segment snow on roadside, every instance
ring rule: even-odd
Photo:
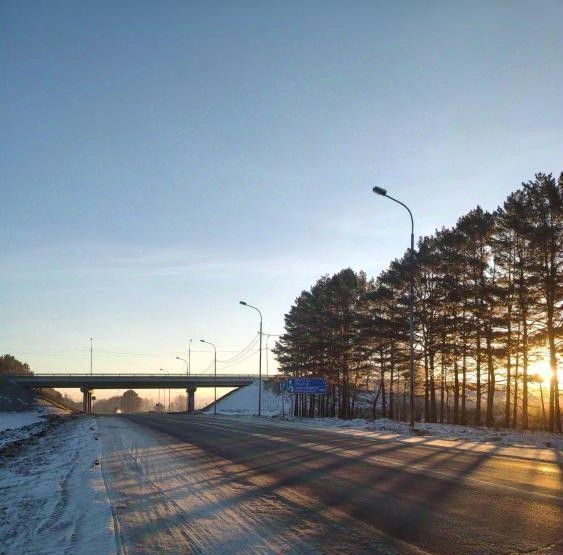
[[[49,425],[52,419],[61,416],[67,416],[69,412],[50,405],[45,402],[38,402],[36,410],[13,412],[0,412],[0,452],[5,451],[8,446],[12,448],[17,445],[43,433]]]
[[[343,420],[335,418],[306,418],[286,417],[281,420],[309,427],[333,429],[337,431],[350,432],[372,433],[386,432],[415,439],[418,435],[427,438],[453,441],[459,443],[463,442],[482,443],[507,447],[513,446],[540,449],[552,449],[563,450],[563,436],[553,433],[538,431],[497,430],[481,427],[416,422],[416,433],[412,434],[407,423],[388,419],[379,419],[374,421],[362,419]]]
[[[0,489],[3,493],[0,499],[0,554],[24,553],[29,554],[58,554],[62,553],[99,554],[113,554],[118,552],[112,514],[101,470],[101,453],[100,442],[96,440],[97,428],[94,418],[79,417],[71,418],[15,456],[4,459],[0,468]]]
[[[508,447],[517,446],[540,449],[554,449],[563,450],[563,435],[537,431],[497,430],[483,427],[427,423],[416,423],[416,435],[429,436],[433,438],[461,442],[471,442]],[[291,422],[312,427],[329,428],[341,431],[370,432],[388,432],[402,436],[413,436],[407,423],[388,419],[369,420],[361,419],[343,420],[335,418],[298,418],[287,416],[291,410],[292,401],[290,395],[286,395],[284,411],[286,416],[282,416],[282,399],[278,392],[278,383],[271,381],[264,381],[262,391],[262,415],[286,422]],[[258,394],[258,381],[238,389],[217,401],[217,414],[237,416],[249,416],[257,414]],[[214,408],[212,404],[202,412],[206,414],[214,414]]]
[[[42,422],[44,418],[44,413],[37,411],[26,411],[24,412],[0,412],[0,432],[24,427],[38,422]]]

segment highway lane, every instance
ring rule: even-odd
[[[489,453],[456,448],[447,449],[420,442],[411,444],[393,437],[367,437],[250,418],[162,415],[134,415],[100,419],[103,434],[104,471],[128,551],[141,553],[160,552],[247,553],[414,553],[419,552],[452,554],[491,553],[527,553],[546,548],[542,553],[562,552],[562,469],[560,461],[534,460],[524,449],[521,456],[505,456],[502,448]]]

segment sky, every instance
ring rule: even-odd
[[[349,266],[375,276],[409,246],[408,213],[370,190],[378,184],[412,207],[417,237],[449,225],[478,204],[491,211],[537,171],[559,173],[563,168],[563,33],[562,1],[383,2],[275,2],[3,1],[0,7],[0,350],[28,362],[35,371],[89,372],[91,336],[94,344],[94,372],[183,372],[188,338],[193,338],[192,372],[209,371],[213,351],[200,338],[216,343],[220,362],[234,356],[258,334],[258,314],[237,304],[242,299],[261,308],[266,333],[283,333],[283,317],[297,296],[323,275]],[[218,372],[256,372],[257,352],[237,364],[219,363]]]

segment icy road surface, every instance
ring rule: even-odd
[[[41,554],[97,555],[124,554],[375,554],[550,554],[563,553],[562,533],[563,511],[561,450],[507,447],[375,431],[324,429],[309,424],[247,417],[160,415],[142,415],[70,418],[12,456],[0,458],[0,555]]]
[[[255,553],[391,554],[428,553],[447,554],[532,553],[553,554],[562,552],[563,499],[561,494],[562,470],[558,451],[543,452],[539,459],[531,450],[477,449],[475,444],[450,443],[415,437],[415,443],[391,434],[351,434],[256,418],[166,415],[137,415],[97,419],[104,452],[103,469],[119,524],[122,544],[127,553],[151,554],[170,553],[240,554]]]
[[[363,553],[414,554],[420,551],[328,506],[321,506],[304,492],[276,483],[276,478],[218,456],[206,450],[141,425],[127,417],[107,417],[98,419],[104,453],[104,473],[108,483],[111,501],[116,511],[124,550],[132,554],[182,554],[191,553],[214,554],[264,554]],[[230,441],[240,441],[234,436]],[[190,420],[182,426],[190,426]]]

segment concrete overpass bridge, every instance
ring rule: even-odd
[[[90,414],[92,410],[92,389],[169,389],[186,389],[188,396],[188,412],[193,413],[195,406],[195,392],[198,387],[238,387],[249,385],[258,376],[251,374],[242,375],[236,374],[199,375],[159,374],[138,374],[133,373],[123,374],[57,374],[38,374],[30,376],[15,375],[4,376],[22,387],[31,388],[80,388],[83,394],[83,411]]]

